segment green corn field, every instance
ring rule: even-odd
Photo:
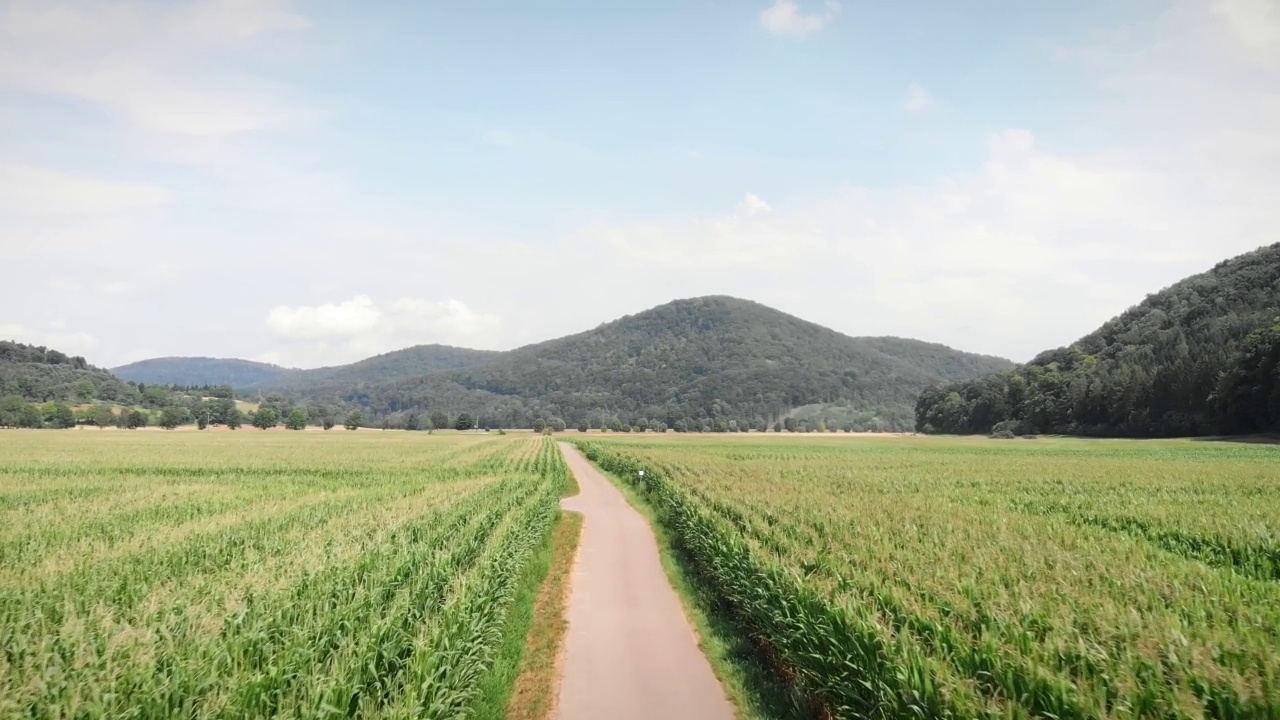
[[[764,435],[710,438],[646,435],[577,439],[589,458],[636,486],[738,630],[754,641],[792,690],[796,706],[818,716],[849,718],[1280,718],[1280,447],[1193,441],[996,440],[931,438],[805,439]]]
[[[555,444],[544,438],[394,433],[32,433],[7,433],[0,441],[0,718],[219,718],[284,717],[447,718],[468,716],[503,637],[504,621],[526,559],[549,534],[568,475]]]

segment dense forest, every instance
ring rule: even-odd
[[[104,369],[92,366],[83,357],[71,356],[53,349],[0,340],[0,427],[49,428],[69,428],[81,425],[104,427],[112,425],[132,429],[153,424],[171,426],[188,423],[240,423],[231,386],[213,387],[186,387],[151,385],[122,380]]]
[[[0,340],[0,396],[16,396],[33,402],[83,402],[98,399],[135,403],[142,400],[136,387],[114,376],[106,370],[92,366],[83,357],[71,356],[53,349]]]
[[[186,386],[231,385],[239,391],[266,390],[305,386],[311,393],[338,392],[371,383],[383,383],[441,371],[467,368],[483,363],[499,354],[494,352],[439,345],[420,345],[371,357],[348,365],[302,370],[246,360],[199,357],[169,357],[144,360],[112,369],[112,373],[124,379],[142,383]]]
[[[1210,271],[1186,279],[1150,297],[1069,347],[1043,353],[1026,365],[971,380],[944,383],[925,390],[916,404],[916,426],[922,432],[1022,434],[1053,433],[1099,436],[1152,437],[1240,434],[1280,431],[1280,243],[1220,263]]]
[[[755,303],[728,297],[708,297],[673,302],[579,334],[510,351],[464,370],[428,373],[383,383],[334,378],[282,387],[282,394],[299,402],[361,407],[369,418],[389,418],[394,425],[410,422],[410,416],[471,414],[482,427],[529,427],[539,420],[571,426],[645,426],[728,428],[768,427],[785,422],[795,407],[830,404],[841,408],[844,428],[885,430],[910,429],[912,405],[919,391],[934,382],[969,378],[1013,365],[1007,360],[959,352],[940,345],[897,338],[852,338]]]

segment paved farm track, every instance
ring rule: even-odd
[[[629,505],[624,496],[573,447],[562,442],[561,449],[579,485],[581,494],[562,501],[562,508],[584,514],[582,538],[571,580],[563,678],[559,700],[559,716],[562,720],[695,719],[703,720],[732,719],[734,712],[702,651],[662,566],[653,532],[644,517]]]

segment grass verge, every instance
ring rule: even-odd
[[[735,708],[739,720],[802,720],[813,716],[807,704],[798,700],[777,675],[753,642],[738,631],[728,616],[720,610],[714,594],[699,581],[691,560],[677,548],[651,505],[626,482],[593,463],[595,467],[619,489],[632,507],[645,516],[654,532],[663,566],[699,639],[699,644]]]
[[[499,720],[506,718],[525,720],[545,720],[554,710],[558,687],[557,666],[564,633],[567,626],[565,613],[569,579],[580,536],[583,518],[581,514],[561,511],[550,532],[528,561],[507,621],[501,652],[481,686],[481,693],[473,707],[473,716],[479,720]],[[563,479],[561,498],[579,493],[578,481],[562,463]]]
[[[555,710],[559,680],[559,660],[567,626],[566,611],[570,578],[584,517],[580,513],[562,512],[553,532],[548,566],[532,609],[532,621],[524,643],[519,672],[506,707],[505,716],[508,720],[547,720]]]
[[[505,718],[546,718],[553,706],[557,687],[555,666],[565,626],[564,611],[566,585],[576,549],[582,520],[581,514],[561,512],[547,537],[537,548],[526,565],[516,596],[507,618],[503,642],[497,658],[481,684],[481,692],[473,707],[473,716],[479,720],[501,720]]]

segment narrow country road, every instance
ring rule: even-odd
[[[561,501],[562,508],[584,514],[582,535],[571,579],[563,677],[560,690],[558,716],[563,720],[731,720],[735,714],[699,645],[681,604],[662,567],[654,535],[646,519],[629,505],[624,496],[571,445],[561,442],[561,450],[580,487],[580,494]]]

